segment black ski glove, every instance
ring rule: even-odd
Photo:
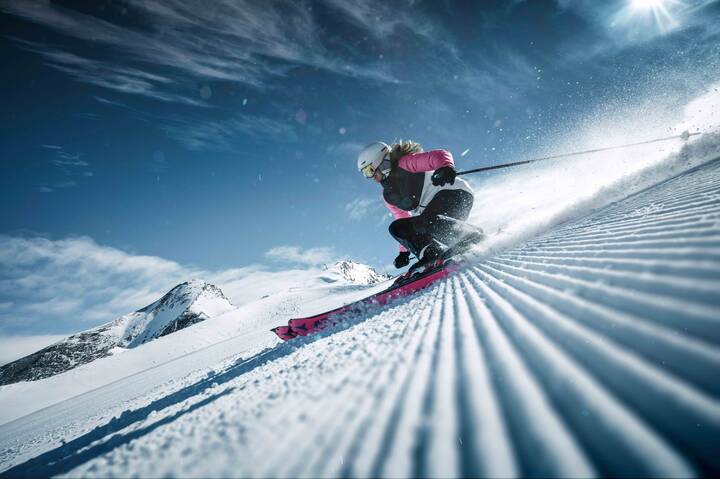
[[[409,264],[410,252],[408,251],[403,251],[405,252],[400,252],[396,258],[395,257],[394,263],[393,263],[396,268],[401,268],[408,265]]]
[[[455,179],[457,174],[454,168],[450,166],[446,166],[438,169],[432,174],[431,180],[433,185],[438,186],[442,186],[447,183],[454,184]]]

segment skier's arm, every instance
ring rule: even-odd
[[[409,212],[401,209],[387,202],[383,199],[384,203],[389,210],[396,219],[407,218],[412,217],[412,214]],[[399,250],[402,252],[406,252],[407,250],[403,245],[399,245]]]
[[[424,172],[429,171],[436,170],[443,167],[449,167],[454,168],[454,161],[451,153],[445,150],[430,150],[432,151],[411,154],[403,156],[398,162],[398,166],[403,169],[412,173]]]

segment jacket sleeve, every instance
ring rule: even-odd
[[[401,157],[398,163],[399,167],[412,173],[417,173],[435,170],[447,166],[454,167],[454,163],[452,155],[449,151],[443,150],[430,150],[432,151],[411,154]]]
[[[412,214],[409,212],[401,209],[392,205],[383,199],[384,203],[389,210],[396,219],[407,218],[412,217]],[[402,252],[408,251],[404,246],[400,244],[398,249]]]

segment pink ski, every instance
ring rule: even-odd
[[[304,318],[290,319],[287,326],[279,326],[271,330],[285,341],[292,339],[298,336],[305,336],[319,331],[331,323],[331,319],[335,316],[348,311],[371,305],[383,306],[395,298],[407,296],[417,291],[425,288],[431,284],[447,276],[460,267],[455,263],[451,262],[435,266],[424,272],[408,278],[401,277],[390,287],[369,297],[360,300],[320,314]]]

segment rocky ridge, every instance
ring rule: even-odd
[[[0,367],[0,386],[23,381],[34,381],[55,375],[117,352],[119,348],[132,348],[206,320],[235,308],[218,287],[204,281],[194,280],[176,286],[157,301],[139,310],[92,329],[74,334],[41,350]]]

